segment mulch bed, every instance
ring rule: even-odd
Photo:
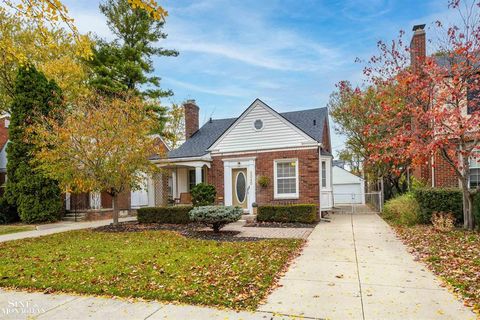
[[[317,223],[310,224],[302,223],[291,223],[271,222],[250,222],[246,224],[245,223],[245,227],[253,227],[274,228],[310,228],[314,229],[317,224]]]
[[[209,240],[233,242],[247,242],[263,240],[266,238],[248,237],[238,237],[239,231],[220,231],[219,233],[215,233],[211,230],[205,230],[205,226],[201,224],[154,224],[156,223],[148,224],[141,224],[135,221],[130,222],[122,222],[116,225],[112,224],[95,228],[93,230],[97,232],[113,232],[111,233],[127,232],[158,231],[175,231],[188,238],[204,240]]]

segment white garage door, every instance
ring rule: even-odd
[[[340,204],[359,204],[363,203],[363,199],[364,195],[361,191],[361,184],[357,183],[358,184],[345,184],[337,185],[333,184],[333,188],[334,202],[335,205]]]

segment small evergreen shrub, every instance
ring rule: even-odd
[[[315,223],[317,220],[317,206],[313,204],[298,204],[294,205],[263,205],[258,207],[257,217],[257,221],[262,222],[272,222],[295,223]]]
[[[175,207],[153,207],[141,208],[137,210],[137,219],[139,223],[154,223],[177,224],[187,224],[190,222],[189,215],[189,211],[193,208],[190,206],[177,206]]]
[[[210,206],[202,206],[200,207],[196,207],[191,210],[189,215],[191,221],[198,222],[202,223],[212,228],[215,232],[219,232],[222,227],[229,223],[236,222],[242,217],[243,209],[238,207]]]
[[[456,188],[421,188],[413,191],[414,196],[420,207],[420,223],[430,223],[433,212],[452,212],[457,223],[463,223],[463,198],[461,190]]]
[[[213,205],[215,201],[216,194],[216,190],[214,186],[207,184],[201,183],[194,186],[191,190],[192,202],[194,206],[206,206]]]
[[[389,221],[394,224],[407,226],[411,226],[417,224],[421,222],[420,207],[416,199],[413,194],[408,193],[389,200],[385,204],[383,210],[382,215],[384,219]]]

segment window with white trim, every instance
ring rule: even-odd
[[[326,165],[326,161],[321,161],[321,175],[322,173],[321,180],[321,184],[322,188],[326,188],[327,186],[327,174]]]
[[[469,186],[471,188],[475,188],[480,187],[480,158],[476,157],[478,158],[472,158],[470,161],[470,167]]]
[[[298,198],[299,194],[298,187],[299,189],[298,168],[298,159],[284,159],[280,160],[274,160],[274,194],[275,198],[284,198],[282,199],[291,198]]]

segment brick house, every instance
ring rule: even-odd
[[[252,204],[296,204],[305,203],[314,204],[323,210],[331,209],[333,204],[331,174],[332,162],[331,147],[327,108],[321,108],[283,113],[279,113],[257,98],[238,118],[211,119],[199,129],[199,108],[193,99],[184,103],[186,141],[178,148],[168,153],[168,159],[153,159],[161,166],[169,170],[170,178],[171,196],[176,199],[189,199],[188,195],[192,187],[202,182],[214,185],[217,191],[217,204],[242,206],[245,212],[252,212]],[[259,184],[259,179],[266,183]]]
[[[460,183],[453,169],[440,154],[435,154],[428,162],[422,165],[411,168],[412,175],[418,180],[423,182],[432,187],[460,187]],[[410,55],[411,65],[414,70],[418,68],[418,64],[424,62],[427,54],[426,45],[426,39],[425,24],[421,25],[415,25],[413,28],[413,35],[410,44]],[[472,159],[470,166],[470,173],[469,184],[471,188],[480,187],[480,162]],[[435,59],[438,65],[448,67],[450,62],[446,57],[440,56],[436,56]],[[467,103],[465,106],[465,111],[468,115],[472,112],[479,112],[468,108]],[[469,98],[467,94],[465,98]]]
[[[66,215],[65,220],[91,220],[111,218],[113,211],[113,199],[106,191],[101,192],[93,192],[72,194],[66,193],[64,197]],[[144,186],[139,190],[133,191],[127,190],[118,195],[118,206],[121,213],[126,214],[133,210],[143,207],[150,206],[158,206],[167,205],[168,199],[168,181],[165,174],[160,173],[152,177],[145,177]],[[0,116],[0,196],[2,196],[7,178],[7,157],[6,148],[8,141],[8,128],[10,118],[8,114]],[[168,153],[168,148],[161,138],[157,137],[155,141],[160,145],[161,150]]]

